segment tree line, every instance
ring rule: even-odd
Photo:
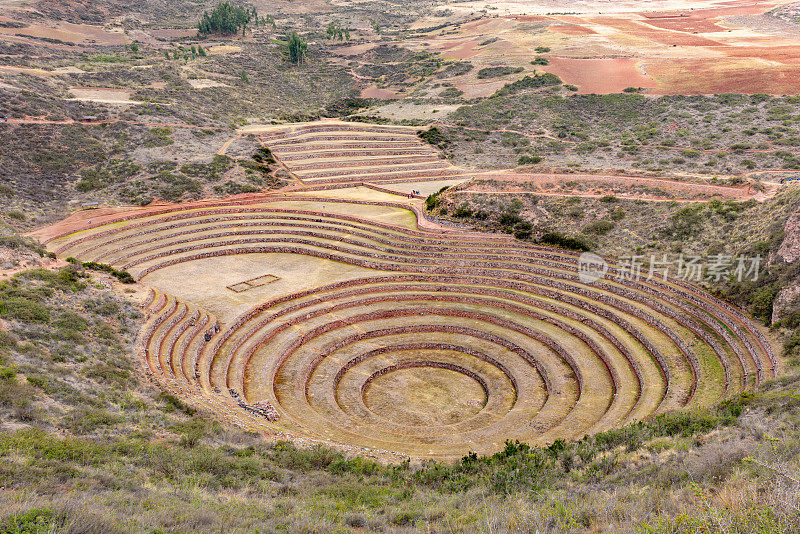
[[[198,31],[200,35],[218,34],[236,34],[241,29],[243,36],[249,23],[258,26],[272,25],[273,29],[277,28],[275,20],[272,16],[259,17],[254,7],[236,6],[227,1],[219,3],[211,12],[204,12],[202,17],[198,24]],[[298,35],[296,31],[287,32],[285,46],[291,62],[299,65],[305,62],[308,48],[307,42]],[[340,27],[338,21],[329,25],[328,34],[330,38],[349,39],[349,29]],[[198,47],[198,55],[205,56],[205,51]],[[193,46],[192,57],[196,56]],[[176,57],[180,57],[176,51]]]
[[[202,17],[198,24],[198,31],[201,35],[218,34],[236,34],[241,28],[243,36],[250,21],[259,21],[258,16],[254,7],[235,6],[228,2],[222,2],[215,7],[211,12],[204,12]]]

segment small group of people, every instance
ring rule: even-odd
[[[420,195],[420,192],[417,190],[412,190],[412,194],[415,195]]]

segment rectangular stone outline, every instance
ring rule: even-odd
[[[240,293],[256,287],[260,287],[280,280],[280,278],[274,275],[267,274],[234,284],[225,287],[236,293]]]

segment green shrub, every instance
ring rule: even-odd
[[[703,204],[697,204],[684,207],[673,214],[664,232],[675,238],[687,238],[693,236],[699,231],[704,218],[702,214],[703,208]]]
[[[126,271],[118,271],[109,265],[95,262],[86,262],[81,265],[86,269],[106,272],[117,278],[121,283],[128,284],[136,283],[136,281],[130,273]]]
[[[590,244],[578,237],[569,237],[557,232],[547,232],[539,239],[540,243],[559,247],[570,250],[581,251],[587,251],[591,250]]]
[[[112,178],[110,172],[99,165],[87,168],[81,171],[81,180],[77,183],[76,188],[79,192],[88,192],[102,189],[112,183]]]
[[[110,427],[122,422],[121,417],[100,409],[91,410],[84,408],[78,408],[73,410],[63,418],[63,424],[72,432],[76,434],[86,434],[94,432],[99,429]]]
[[[477,79],[483,79],[504,76],[521,72],[525,69],[521,67],[499,66],[494,66],[492,67],[485,67],[479,70],[477,74]]]
[[[616,226],[614,222],[607,220],[600,219],[592,222],[587,225],[583,228],[583,232],[587,234],[603,235],[611,231]]]
[[[545,73],[543,74],[534,74],[533,76],[527,75],[521,79],[506,85],[495,93],[492,97],[497,97],[511,95],[526,89],[532,89],[558,85],[562,83],[561,79],[553,73]]]
[[[181,174],[175,174],[168,172],[163,172],[155,177],[161,184],[158,188],[159,195],[165,200],[172,202],[178,202],[187,194],[195,197],[201,194],[203,190],[202,184],[197,180],[191,179]]]
[[[92,313],[104,316],[111,316],[116,315],[121,311],[118,303],[111,299],[87,299],[84,303],[84,308],[88,311]]]
[[[432,211],[433,210],[441,205],[441,200],[440,195],[450,187],[446,186],[441,188],[438,192],[432,194],[427,197],[425,202],[425,206],[428,211]]]
[[[264,165],[270,165],[276,163],[275,159],[269,148],[265,147],[260,147],[255,154],[251,155],[253,160]]]
[[[439,93],[438,97],[445,99],[454,99],[460,97],[464,92],[460,90],[455,87],[449,87]]]
[[[0,520],[0,534],[45,534],[53,532],[60,532],[64,525],[63,518],[59,517],[53,510],[45,508],[35,508],[23,513],[12,515]]]
[[[750,312],[756,317],[761,319],[767,325],[770,323],[773,311],[774,302],[778,292],[778,288],[775,284],[770,284],[755,291],[752,297],[750,308]]]
[[[76,313],[69,310],[66,310],[61,312],[59,316],[53,321],[53,325],[61,330],[70,331],[86,331],[88,327],[88,321]]]
[[[32,280],[36,280],[44,283],[45,287],[49,288],[75,292],[83,290],[86,286],[84,281],[85,275],[79,272],[73,267],[65,267],[56,271],[47,269],[40,268],[32,269],[20,272],[15,276],[21,279]]]
[[[222,195],[233,195],[257,192],[261,190],[259,187],[249,184],[243,184],[233,181],[228,181],[224,184],[215,186],[214,189],[215,193]]]
[[[537,164],[541,162],[542,158],[539,156],[532,156],[524,155],[519,157],[518,161],[518,165],[524,165]]]
[[[753,161],[749,159],[743,159],[741,162],[742,166],[750,170],[755,169],[758,165]]]
[[[4,297],[0,299],[0,316],[25,322],[37,322],[46,323],[50,321],[50,310],[46,305],[31,299],[20,297]]]
[[[170,137],[173,132],[171,128],[167,127],[155,127],[150,130],[147,137],[143,143],[144,147],[150,148],[167,146],[173,144],[174,140]]]
[[[199,163],[189,163],[185,164],[180,167],[180,172],[188,176],[200,178],[210,181],[215,181],[219,179],[221,175],[230,169],[234,164],[234,160],[228,156],[222,155],[215,155],[211,162],[207,164]]]
[[[473,211],[467,202],[464,202],[454,210],[452,214],[455,217],[459,218],[472,217]]]
[[[18,382],[15,370],[12,368],[6,367],[0,369],[0,407],[18,410],[22,410],[30,407],[32,401],[37,395],[36,389],[27,381],[22,383]]]
[[[527,221],[523,221],[514,225],[512,229],[512,233],[516,239],[525,240],[530,239],[532,235],[532,231],[533,227],[531,223]]]
[[[43,390],[46,386],[46,379],[39,377],[27,376],[26,379],[30,384]]]
[[[125,389],[131,384],[133,380],[129,371],[103,363],[99,363],[90,367],[86,372],[86,376],[105,384]]]
[[[443,150],[452,142],[436,127],[432,127],[427,130],[417,132],[418,137],[432,145],[436,146]]]
[[[176,410],[191,416],[195,414],[196,410],[182,402],[180,399],[168,393],[160,393],[157,399],[164,401],[165,405],[165,411],[169,412]]]

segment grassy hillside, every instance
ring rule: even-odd
[[[448,149],[460,164],[487,168],[512,167],[524,163],[523,156],[536,157],[541,162],[535,169],[554,167],[565,169],[625,169],[662,175],[681,174],[716,176],[737,175],[759,171],[798,168],[795,146],[799,143],[797,125],[798,98],[762,95],[666,96],[651,98],[638,94],[581,95],[562,93],[557,88],[539,92],[502,90],[493,96],[477,103],[461,107],[449,116],[444,131],[454,142]]]
[[[0,532],[423,532],[697,532],[799,532],[800,516],[800,376],[794,368],[756,393],[730,400],[712,411],[668,414],[650,421],[568,443],[559,442],[537,450],[515,442],[490,458],[469,455],[453,465],[432,462],[383,465],[320,446],[301,450],[288,443],[271,443],[224,425],[142,382],[131,350],[141,313],[125,299],[125,288],[110,277],[71,265],[60,270],[28,269],[0,283],[0,411]]]

